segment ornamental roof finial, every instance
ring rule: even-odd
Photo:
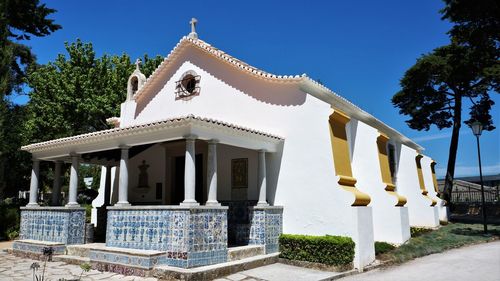
[[[137,58],[135,62],[136,68],[136,70],[140,71],[139,66],[142,62],[139,58],[138,59]]]
[[[196,26],[197,22],[198,22],[196,18],[192,18],[190,22],[189,22],[191,26],[191,31],[188,36],[191,38],[196,39],[198,38],[198,36],[196,32]]]

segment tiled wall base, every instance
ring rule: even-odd
[[[214,207],[196,206],[192,207],[182,206],[133,206],[129,207],[108,207],[108,220],[106,246],[122,248],[160,251],[167,253],[158,263],[179,267],[188,268],[219,263],[227,261],[227,207]]]
[[[53,250],[53,255],[60,255],[65,253],[66,246],[62,243],[46,242],[42,241],[26,240],[18,240],[13,243],[12,252],[14,255],[26,258],[42,260],[44,259],[43,252],[44,247],[51,247]]]
[[[146,277],[151,276],[151,270],[147,270],[143,269],[135,268],[128,265],[113,264],[109,263],[91,261],[91,263],[92,269],[97,270],[103,272],[112,272],[124,275],[129,276],[133,275],[134,276]]]
[[[23,240],[28,239],[42,241],[56,242],[64,244],[84,244],[85,226],[85,208],[49,207],[39,207],[33,208],[25,207],[21,207],[20,238]]]
[[[250,230],[249,245],[264,245],[266,250],[266,254],[279,252],[279,237],[282,232],[282,219],[283,207],[279,206],[256,207],[250,207],[250,224],[251,222]]]

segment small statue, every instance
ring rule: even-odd
[[[146,164],[146,162],[147,161],[143,160],[141,165],[138,166],[139,170],[140,170],[138,180],[138,188],[149,188],[148,181],[148,176],[147,169],[148,169],[150,165]]]

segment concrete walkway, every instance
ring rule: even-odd
[[[107,280],[117,280],[128,281],[132,280],[143,281],[156,281],[156,278],[143,278],[132,276],[126,276],[114,273],[105,272],[101,272],[94,270],[85,273],[84,274],[79,266],[66,264],[62,262],[49,262],[47,265],[45,275],[45,280],[56,281],[62,278],[67,279],[73,279],[77,278],[82,274],[81,280],[84,281]],[[0,281],[32,281],[32,271],[30,267],[33,262],[38,262],[40,266],[37,274],[41,275],[43,264],[43,262],[17,257],[0,250]]]
[[[337,277],[344,274],[342,273],[330,272],[311,269],[293,266],[280,263],[276,263],[270,265],[264,266],[230,275],[223,278],[214,280],[215,281],[262,281],[318,281],[339,279]]]
[[[342,281],[373,281],[377,280],[392,281],[414,281],[421,280],[444,281],[476,280],[487,281],[496,281],[500,280],[500,241],[495,242],[480,244],[452,250],[443,253],[431,255],[413,260],[402,265],[382,269],[378,269],[364,273],[339,279]]]
[[[373,270],[362,274],[358,274],[339,279],[343,281],[373,281],[377,280],[412,281],[422,280],[443,281],[448,280],[452,281],[467,280],[495,281],[500,280],[500,241],[499,241],[452,250],[444,253],[431,255],[414,260],[399,266]],[[277,263],[233,274],[216,280],[221,281],[286,281],[290,280],[299,281],[317,281],[334,280],[339,278],[341,273],[329,272],[303,268]],[[0,281],[11,281],[32,280],[32,274],[30,267],[34,260],[19,258],[0,250]],[[46,276],[50,280],[66,279],[78,277],[82,271],[79,266],[66,264],[61,262],[49,262],[47,266]],[[83,274],[82,280],[92,281],[97,280],[121,280],[154,281],[156,278],[143,278],[132,276],[125,276],[113,273],[92,270]],[[42,267],[44,264],[39,262]]]

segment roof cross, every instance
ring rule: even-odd
[[[140,70],[139,67],[139,66],[142,62],[139,58],[137,59],[136,60],[134,64],[136,65],[136,70]]]
[[[191,26],[191,33],[189,35],[190,39],[191,38],[197,39],[198,37],[196,31],[196,26],[197,22],[198,22],[196,18],[192,18],[190,22],[189,22]]]

